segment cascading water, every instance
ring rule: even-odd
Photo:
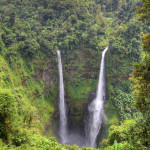
[[[64,88],[63,77],[62,64],[61,59],[61,55],[60,51],[57,51],[58,61],[59,77],[59,106],[60,122],[60,127],[59,131],[60,139],[62,144],[66,144],[67,142],[68,133],[67,128],[67,121],[66,106],[64,96]]]
[[[100,69],[99,80],[97,90],[96,97],[91,103],[88,107],[89,117],[87,126],[86,131],[86,146],[92,147],[95,148],[96,146],[96,140],[100,130],[102,122],[105,116],[104,111],[103,105],[104,106],[105,93],[106,95],[105,90],[105,56],[106,52],[108,49],[108,47],[106,47],[102,53],[101,65]]]

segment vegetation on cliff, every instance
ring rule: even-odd
[[[106,114],[108,121],[105,125],[103,135],[103,140],[100,145],[100,149],[146,149],[150,146],[149,135],[149,123],[150,118],[149,114],[150,106],[149,102],[150,76],[150,59],[149,55],[150,39],[150,35],[142,23],[138,21],[135,12],[135,7],[141,5],[141,1],[137,0],[110,0],[108,1],[102,0],[33,0],[1,0],[0,3],[0,149],[37,149],[66,150],[64,149],[76,150],[81,149],[77,146],[61,145],[53,137],[47,138],[42,135],[54,136],[54,130],[52,126],[52,120],[58,119],[57,102],[58,89],[57,78],[57,69],[56,50],[61,49],[64,68],[64,74],[66,97],[69,110],[69,127],[83,129],[88,103],[91,99],[88,93],[96,91],[101,54],[101,52],[109,42],[109,50],[107,56],[106,65],[108,101],[105,106]],[[138,8],[137,11],[141,16],[141,20],[145,21],[149,25],[150,13],[149,15],[150,4],[149,0],[143,0],[143,6]],[[141,55],[142,46],[141,35],[145,33],[143,37],[143,48],[145,53]],[[136,63],[134,69],[132,77],[131,73],[133,69],[133,63],[138,61],[143,60],[139,63]],[[93,148],[82,147],[82,150],[89,150]],[[51,130],[46,130],[48,125]],[[133,81],[133,90],[131,84]],[[131,82],[128,80],[130,76]]]

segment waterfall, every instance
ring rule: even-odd
[[[67,133],[68,135],[67,126],[67,121],[66,106],[64,96],[64,88],[63,77],[62,64],[61,59],[61,55],[60,51],[57,51],[58,61],[59,78],[59,106],[60,122],[60,126],[59,131],[60,139],[62,144],[66,144],[67,142]]]
[[[108,49],[108,47],[107,47],[103,50],[102,55],[100,70],[98,85],[96,95],[96,97],[91,103],[88,107],[89,116],[88,121],[88,122],[86,130],[86,146],[87,146],[91,147],[96,148],[96,140],[100,130],[101,126],[102,123],[105,116],[104,111],[104,107],[103,109],[104,104],[105,94],[105,56],[106,52]]]

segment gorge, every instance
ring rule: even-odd
[[[0,0],[0,149],[23,150],[94,150],[95,148],[99,150],[148,150],[150,146],[149,132],[150,116],[150,103],[149,99],[150,91],[150,80],[149,37],[149,12],[150,0],[41,0]],[[100,62],[105,59],[105,67],[104,71],[106,80],[101,81],[106,84],[102,90],[100,83],[101,79]],[[109,40],[109,50],[107,50],[107,57],[102,57],[102,52],[108,44]],[[98,91],[102,91],[106,88],[107,94],[102,96]]]
[[[82,146],[87,145],[85,146],[96,148],[96,140],[100,130],[101,126],[102,123],[105,117],[104,110],[104,101],[106,96],[105,91],[106,93],[105,76],[105,55],[108,49],[108,47],[106,47],[102,53],[102,57],[100,67],[99,79],[98,84],[96,95],[96,98],[91,103],[88,107],[88,111],[89,113],[88,118],[89,118],[85,124],[86,128],[85,129],[85,138],[83,139],[80,134],[74,133],[69,134],[67,122],[68,119],[67,118],[66,110],[67,110],[64,98],[64,92],[63,73],[62,67],[61,56],[60,51],[57,51],[58,59],[59,79],[59,103],[60,127],[59,135],[60,135],[62,145],[67,143],[73,145],[73,144],[77,144],[78,146]]]

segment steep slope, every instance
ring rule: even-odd
[[[28,143],[28,138],[33,134],[27,134],[29,129],[36,131],[41,134],[49,136],[56,135],[51,124],[58,126],[57,120],[59,115],[57,106],[58,98],[58,82],[57,59],[56,51],[60,49],[62,53],[62,57],[64,74],[64,79],[69,118],[69,128],[73,130],[78,129],[84,136],[84,125],[87,113],[87,105],[93,98],[96,90],[101,56],[101,52],[109,41],[109,50],[106,57],[107,59],[106,63],[107,81],[108,101],[105,108],[108,121],[103,137],[108,137],[108,127],[116,122],[126,119],[132,119],[137,113],[132,105],[134,101],[132,97],[131,83],[128,80],[132,71],[132,64],[140,59],[141,43],[140,37],[142,30],[142,26],[137,20],[135,13],[135,6],[140,4],[139,0],[132,4],[132,0],[116,1],[112,1],[108,2],[104,1],[82,0],[46,0],[42,1],[38,0],[26,1],[15,0],[11,1],[7,0],[1,0],[0,19],[0,96],[1,100],[0,107],[0,114],[1,118],[0,123],[2,130],[0,130],[0,137],[4,143],[20,146],[21,144]],[[13,106],[9,106],[11,102]],[[21,130],[25,127],[25,131]]]

